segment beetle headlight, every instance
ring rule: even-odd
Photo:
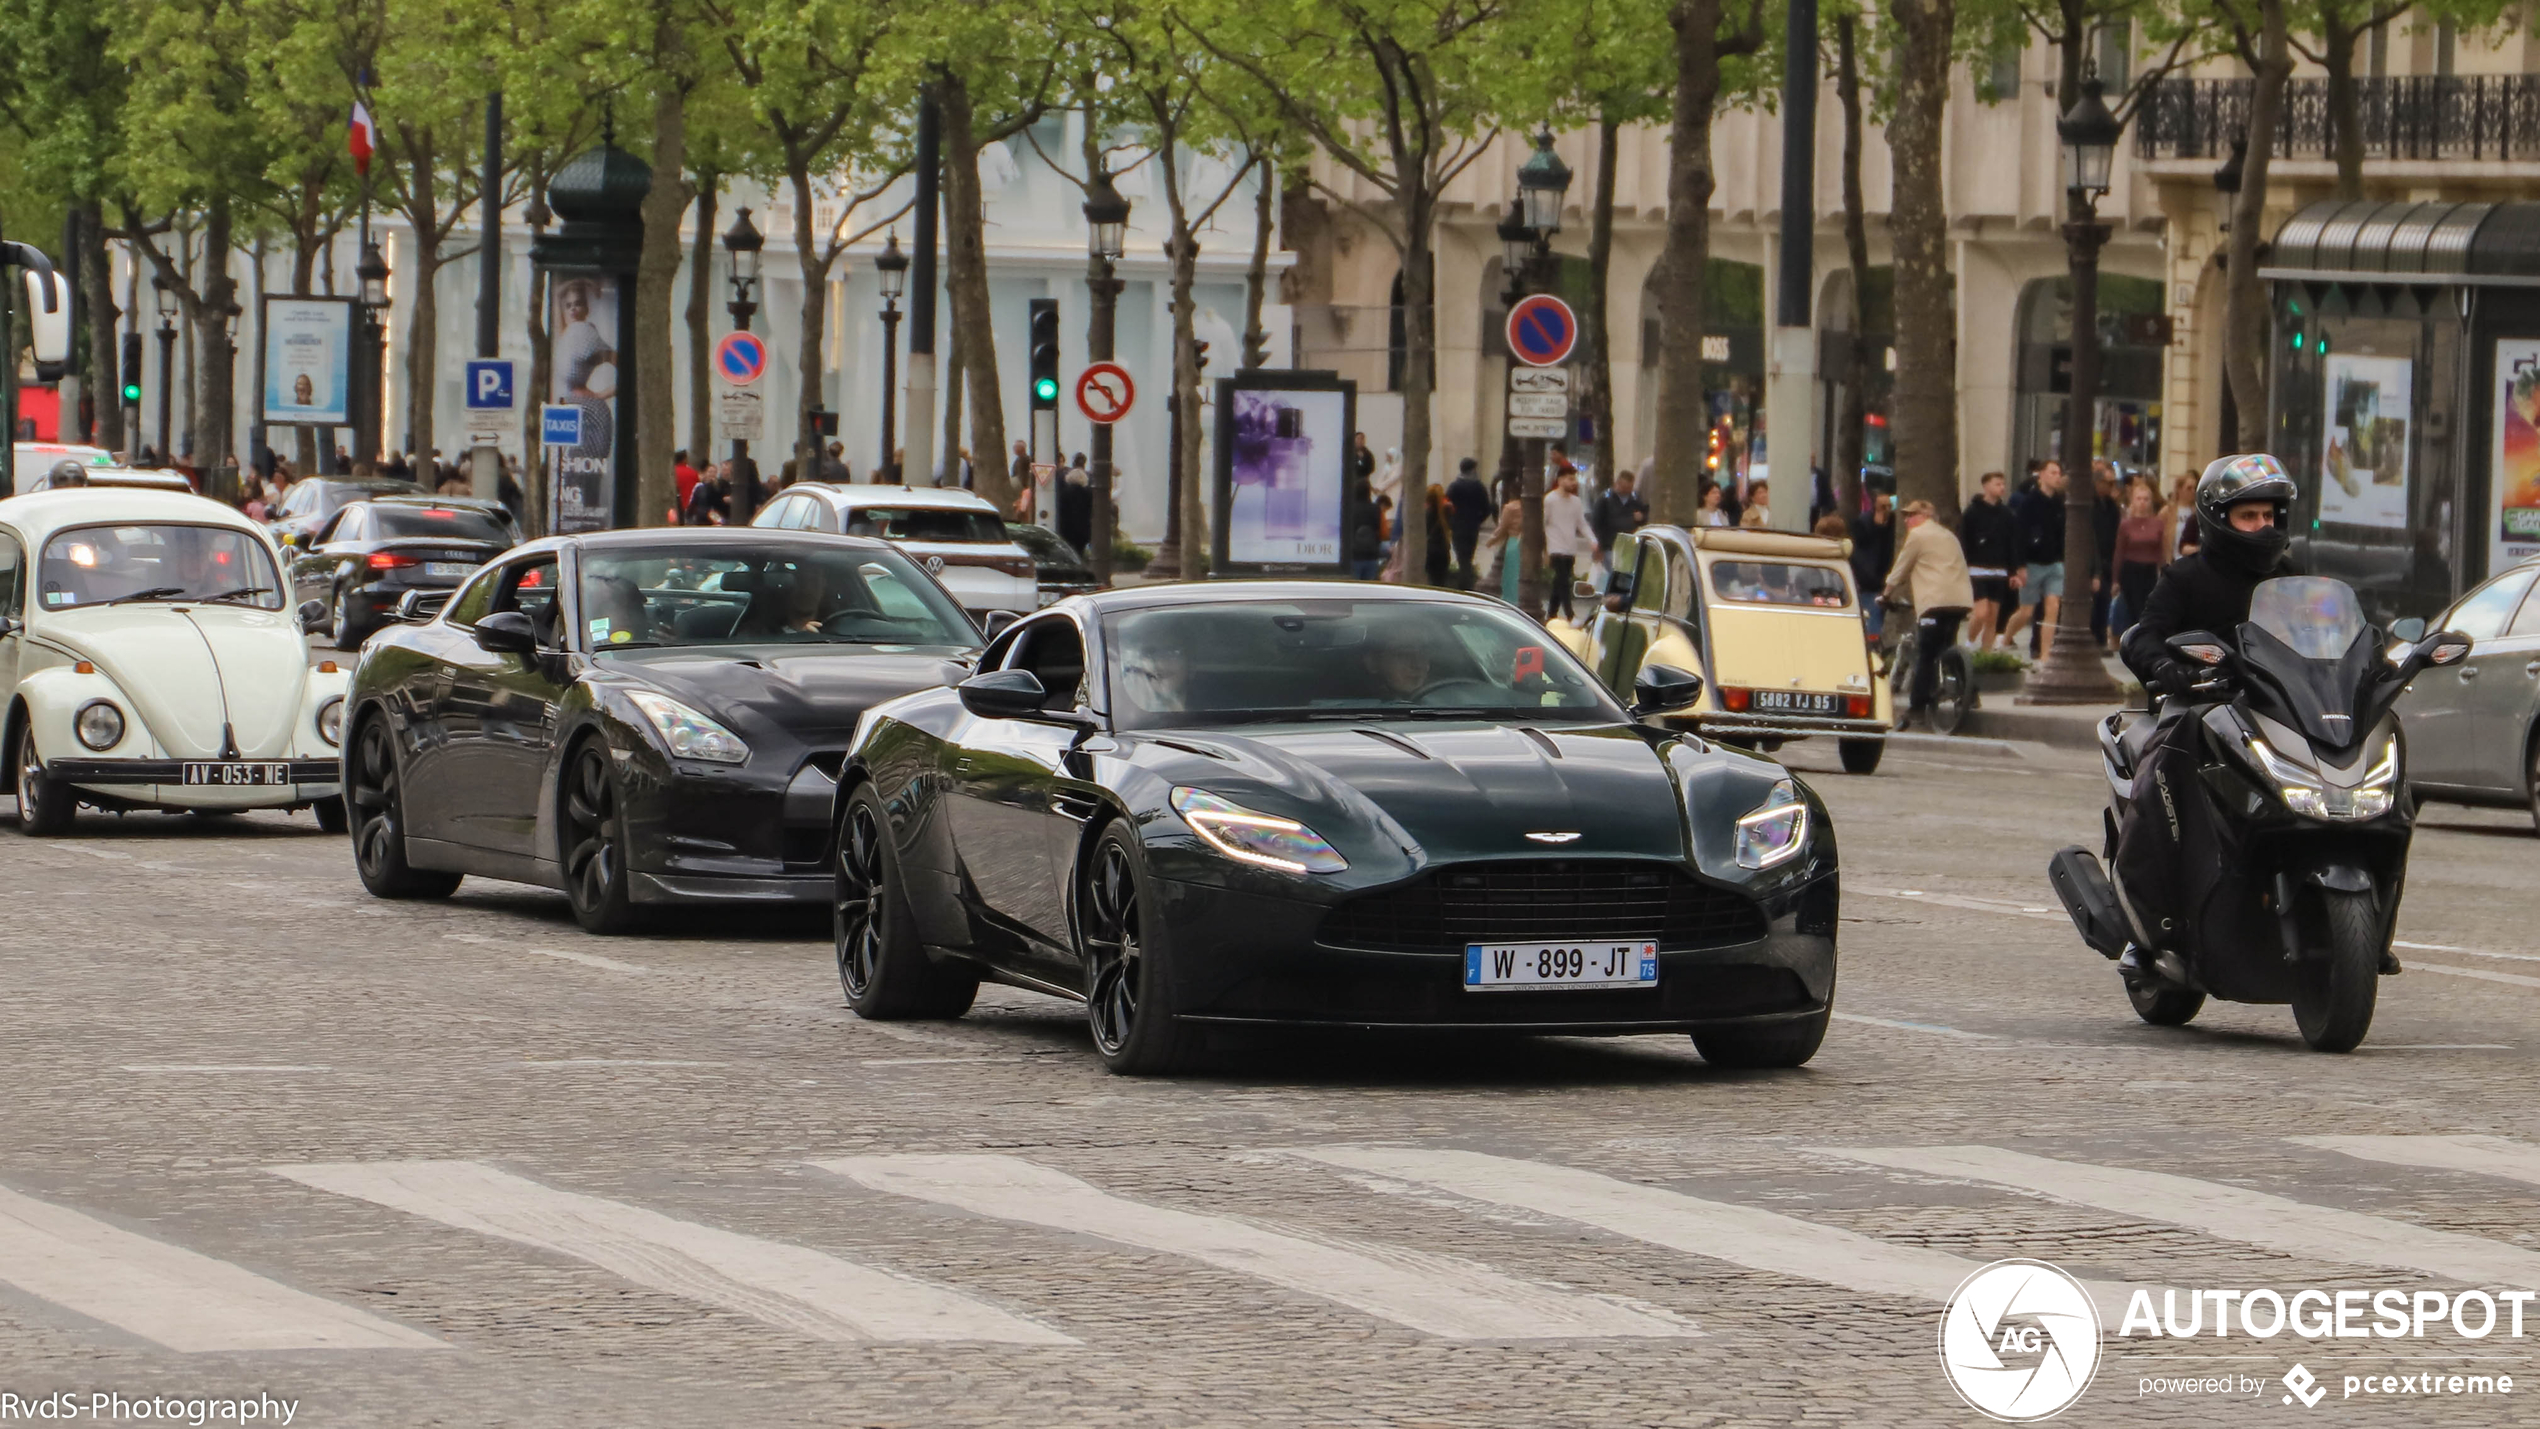
[[[1735,862],[1741,867],[1757,871],[1776,866],[1796,856],[1806,844],[1809,831],[1809,809],[1792,780],[1778,781],[1762,804],[1736,821]]]
[[[74,727],[77,738],[89,749],[102,752],[111,749],[122,741],[127,729],[127,722],[121,710],[112,702],[97,698],[82,706],[75,715]]]
[[[344,702],[342,697],[338,696],[329,699],[319,707],[315,719],[316,730],[322,740],[330,747],[341,747],[344,719]]]
[[[1170,804],[1208,846],[1236,861],[1293,873],[1334,873],[1347,869],[1346,859],[1322,837],[1296,820],[1260,813],[1202,790],[1185,786],[1171,789]]]
[[[629,691],[628,698],[642,712],[673,757],[737,764],[746,761],[749,750],[744,742],[725,727],[688,706],[661,695],[645,691]]]

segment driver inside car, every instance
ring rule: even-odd
[[[2166,943],[2185,914],[2176,893],[2182,879],[2182,833],[2176,820],[2158,814],[2187,802],[2185,782],[2194,779],[2199,758],[2197,722],[2188,717],[2199,700],[2195,687],[2215,673],[2186,659],[2166,644],[2175,635],[2201,631],[2235,646],[2258,584],[2287,573],[2290,509],[2298,488],[2271,454],[2253,453],[2222,457],[2208,466],[2198,484],[2194,503],[2203,545],[2169,565],[2122,644],[2124,662],[2161,701],[2135,772],[2132,816],[2118,832],[2114,880],[2138,938],[2119,963],[2129,973],[2153,969],[2174,982],[2185,982],[2174,954],[2146,951],[2139,940]]]
[[[1150,618],[1129,622],[1124,638],[1120,669],[1123,692],[1127,699],[1149,714],[1188,711],[1190,661],[1186,638],[1182,633],[1180,621]]]
[[[1418,631],[1380,623],[1370,630],[1362,659],[1369,674],[1374,677],[1378,699],[1409,703],[1429,686],[1433,655]]]

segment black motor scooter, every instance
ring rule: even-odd
[[[2468,636],[2423,632],[2423,621],[2400,620],[2387,635],[2366,623],[2349,586],[2332,579],[2289,576],[2260,584],[2236,645],[2202,631],[2174,636],[2169,647],[2211,673],[2189,695],[2130,725],[2114,714],[2100,728],[2100,745],[2112,800],[2104,821],[2108,862],[2115,865],[2119,830],[2132,818],[2165,818],[2179,857],[2168,889],[2130,889],[2078,845],[2053,855],[2049,877],[2086,944],[2112,960],[2137,950],[2120,968],[2129,1000],[2143,1021],[2167,1027],[2188,1023],[2210,996],[2245,1003],[2291,1003],[2304,1042],[2318,1051],[2345,1052],[2362,1042],[2374,1012],[2378,975],[2399,970],[2390,950],[2413,826],[2414,802],[2406,780],[2404,739],[2390,707],[2411,678],[2428,666],[2457,664],[2471,649]],[[2166,762],[2184,777],[2155,776],[2144,807],[2136,808],[2138,771],[2155,753],[2185,745],[2197,758]]]

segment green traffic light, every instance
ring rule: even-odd
[[[1055,401],[1058,394],[1058,384],[1055,379],[1044,377],[1036,380],[1034,386],[1035,396],[1042,401]]]
[[[137,404],[141,401],[142,390],[139,384],[125,384],[122,390],[124,402],[128,405]]]

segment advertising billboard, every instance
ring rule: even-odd
[[[2325,373],[2328,399],[2318,519],[2325,522],[2398,530],[2409,527],[2409,471],[2412,407],[2412,364],[2408,358],[2338,354],[2327,358]]]
[[[354,303],[349,298],[269,296],[263,302],[261,330],[264,345],[262,419],[267,425],[338,426],[351,425],[351,357],[353,349]]]
[[[603,274],[558,274],[552,284],[549,319],[551,376],[547,404],[577,408],[580,414],[574,443],[547,448],[552,462],[550,531],[561,534],[607,529],[615,524],[616,423],[620,367],[617,342],[621,296],[618,278]]]
[[[2540,553],[2540,337],[2506,337],[2497,341],[2493,379],[2496,384],[2490,470],[2493,508],[2489,520],[2489,573],[2499,572],[2524,559]]]
[[[1337,574],[1346,568],[1344,521],[1347,507],[1348,456],[1355,404],[1355,386],[1328,372],[1254,370],[1219,382],[1213,514],[1214,571],[1223,574]]]

